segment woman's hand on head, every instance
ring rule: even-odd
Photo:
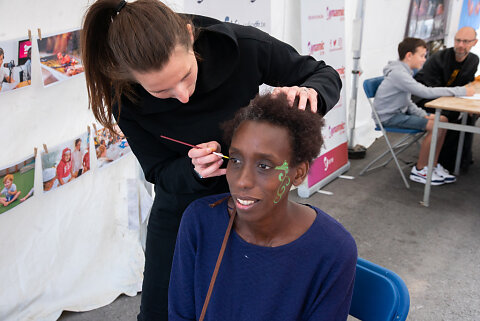
[[[226,174],[226,168],[219,168],[223,163],[223,159],[216,155],[211,152],[221,152],[221,148],[219,143],[215,141],[209,142],[196,145],[201,148],[193,148],[189,150],[188,155],[192,160],[192,165],[194,166],[194,170],[203,178],[219,176]]]
[[[298,109],[305,110],[308,101],[310,103],[310,107],[313,112],[317,112],[317,91],[311,88],[294,86],[292,87],[277,87],[273,90],[273,94],[276,95],[280,93],[285,93],[289,103],[292,107],[297,96],[299,100],[298,105]]]

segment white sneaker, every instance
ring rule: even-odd
[[[456,178],[454,175],[450,174],[448,170],[447,170],[439,163],[437,163],[437,165],[434,169],[434,173],[443,178],[445,183],[452,183],[456,182]]]
[[[427,178],[427,166],[420,170],[419,171],[415,165],[411,170],[410,179],[411,180],[419,183],[426,184]],[[432,173],[431,185],[443,185],[445,182],[444,178],[437,175],[435,169]]]

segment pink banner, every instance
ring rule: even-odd
[[[343,166],[348,162],[348,146],[347,142],[342,144],[322,155],[313,162],[307,179],[309,188],[316,184],[330,175],[339,169]]]

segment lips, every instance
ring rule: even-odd
[[[237,199],[237,203],[238,202],[242,205],[246,206],[250,205],[254,203],[254,201],[250,200],[245,200]]]
[[[234,197],[236,204],[237,209],[246,210],[251,208],[256,205],[255,204],[259,202],[259,200],[255,198],[244,196],[237,196],[235,197]]]

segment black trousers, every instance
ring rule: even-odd
[[[149,220],[147,231],[145,258],[144,281],[143,279],[140,313],[137,317],[138,321],[168,321],[168,289],[174,250],[178,231],[182,213],[173,213],[152,210]]]

